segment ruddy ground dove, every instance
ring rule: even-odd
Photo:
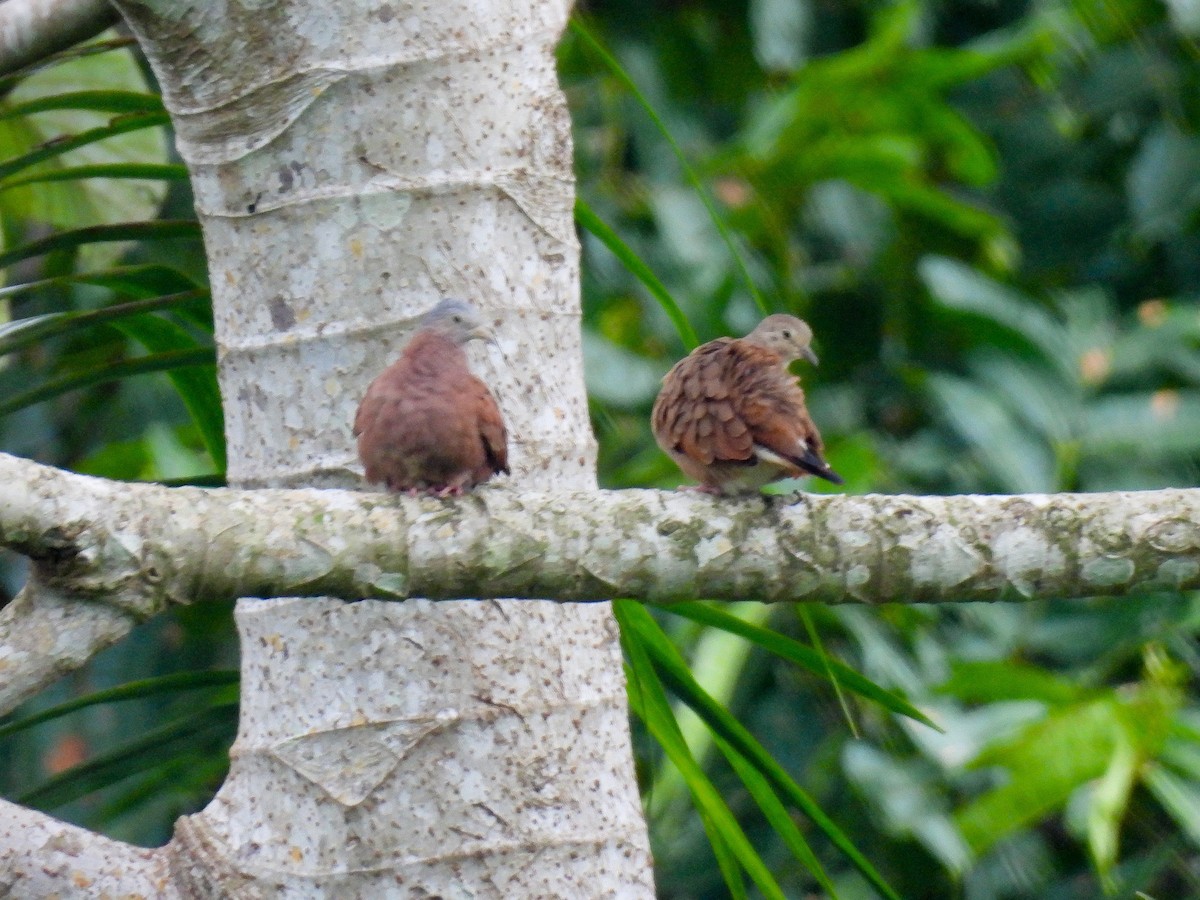
[[[383,482],[389,490],[448,496],[459,495],[499,473],[508,473],[506,429],[499,409],[488,387],[469,370],[464,345],[474,339],[495,340],[477,309],[465,300],[445,299],[422,317],[419,327],[397,361],[382,372],[369,386],[356,413],[353,431],[368,482]]]
[[[699,481],[701,491],[722,494],[752,493],[771,481],[812,474],[842,485],[843,479],[824,461],[821,437],[808,413],[803,390],[786,367],[801,356],[816,365],[818,360],[810,345],[813,333],[806,323],[790,315],[778,314],[766,317],[749,335],[739,339],[725,337],[703,344],[668,371],[651,416],[656,441],[685,474]]]

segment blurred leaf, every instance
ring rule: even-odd
[[[976,768],[998,765],[1008,770],[1008,781],[964,806],[954,816],[966,841],[979,854],[1012,832],[1037,821],[1064,804],[1072,792],[1088,781],[1101,777],[1110,765],[1118,740],[1129,739],[1137,754],[1152,758],[1163,744],[1175,702],[1172,692],[1144,687],[1139,693],[1119,700],[1114,696],[1096,698],[1052,709],[1044,720],[1027,727],[1016,736],[985,749],[971,764]]]
[[[1045,444],[1035,439],[1015,423],[1010,413],[998,402],[993,394],[969,380],[942,374],[931,374],[927,377],[926,388],[942,419],[972,448],[975,455],[1002,490],[1015,493],[1047,492],[1055,489],[1055,466],[1053,456]]]
[[[892,757],[865,741],[856,741],[846,745],[842,752],[844,766],[848,776],[858,789],[881,814],[888,832],[904,838],[914,838],[953,873],[968,872],[973,861],[972,855],[945,809],[945,800],[939,793],[938,779],[932,768],[919,759],[900,760]]]
[[[178,759],[180,755],[204,749],[209,743],[232,741],[236,729],[238,705],[233,702],[203,708],[149,732],[112,751],[52,777],[18,797],[18,803],[40,809],[51,810],[98,790],[117,783],[134,774],[150,770]]]
[[[0,725],[0,738],[4,738],[40,724],[60,718],[77,710],[100,704],[140,699],[183,691],[237,685],[240,677],[236,670],[212,670],[184,672],[127,682],[111,689],[96,691],[23,718]]]
[[[155,372],[161,372],[195,366],[215,367],[215,353],[213,349],[203,347],[154,354],[116,362],[53,379],[19,394],[13,394],[0,401],[0,418],[15,411],[80,388],[119,381],[134,375]]]
[[[811,188],[805,210],[806,216],[816,227],[843,246],[850,260],[867,262],[876,259],[894,237],[895,229],[890,208],[875,195],[843,179],[832,179],[816,182]]]
[[[936,724],[900,696],[884,689],[849,667],[780,633],[743,621],[719,609],[694,602],[682,602],[659,607],[666,612],[684,617],[708,626],[722,629],[750,640],[764,649],[796,664],[821,677],[832,677],[849,689],[895,713],[906,716],[936,730],[940,730]]]
[[[75,148],[63,156],[61,144],[45,148],[56,151],[35,172],[52,171],[60,166],[166,163],[169,146],[165,127],[135,127],[148,124],[147,120],[115,122],[103,111],[65,108],[48,110],[7,121],[9,126],[19,122],[27,136],[25,145],[10,144],[0,157],[20,157],[55,139],[111,128],[112,133],[105,139],[75,144]],[[59,53],[50,64],[18,80],[0,107],[39,103],[59,103],[62,96],[106,96],[110,103],[142,103],[146,109],[156,99],[131,49],[117,49],[129,43],[125,38]],[[26,198],[21,218],[63,229],[146,219],[155,216],[166,192],[162,183],[133,182],[121,179],[97,179],[69,185],[46,184],[32,185],[0,194],[0,209],[11,219],[22,194]],[[114,247],[88,250],[88,264],[99,268],[115,260]]]
[[[216,374],[215,357],[211,366],[199,366],[191,365],[168,368],[166,372],[198,428],[211,458],[218,471],[224,471],[226,466],[223,410]],[[153,355],[202,351],[216,357],[212,348],[198,343],[186,330],[158,316],[148,314],[137,316],[115,318],[109,322],[112,326],[135,340]]]
[[[732,260],[738,269],[746,287],[759,309],[766,315],[770,309],[758,288],[732,235],[722,216],[713,203],[708,191],[688,161],[682,149],[662,119],[630,76],[593,33],[580,17],[576,15],[569,20],[569,28],[602,63],[623,87],[635,98],[669,146],[697,197],[701,201],[725,244]]]
[[[205,288],[181,293],[118,304],[87,312],[51,313],[30,318],[16,319],[6,325],[0,325],[0,355],[11,353],[35,343],[79,333],[98,324],[133,317],[139,317],[151,312],[179,307],[207,299],[209,293]],[[195,346],[195,341],[189,341],[186,346]]]
[[[1150,791],[1188,837],[1194,846],[1200,847],[1200,786],[1194,777],[1181,777],[1159,764],[1149,763],[1142,767],[1142,779]]]
[[[96,813],[96,820],[107,825],[122,816],[140,813],[151,805],[172,797],[192,808],[201,804],[228,771],[230,761],[226,755],[213,754],[207,759],[188,755],[168,760],[162,764],[144,772],[128,790],[122,791],[102,805]],[[176,815],[191,811],[191,808],[178,809]]]
[[[1164,4],[1169,11],[1172,24],[1181,34],[1193,38],[1200,37],[1200,5],[1192,0],[1164,0]]]
[[[1001,765],[1008,771],[1008,781],[971,802],[956,813],[955,820],[966,841],[976,853],[982,853],[1010,833],[1038,821],[1054,809],[1060,807],[1079,786],[1102,774],[1112,753],[1120,723],[1114,703],[1107,697],[1057,709],[1042,722],[1026,729],[1016,739],[988,749],[975,760],[974,766]]]
[[[110,267],[97,271],[77,272],[4,287],[0,287],[0,299],[15,298],[52,288],[68,288],[73,285],[84,284],[106,288],[118,294],[136,298],[152,298],[194,290],[202,290],[206,296],[209,290],[197,284],[191,279],[174,268],[155,264]]]
[[[61,250],[71,249],[96,242],[167,240],[181,238],[200,239],[200,224],[193,220],[159,220],[144,222],[134,222],[97,226],[56,233],[41,239],[31,241],[0,253],[0,268],[7,267],[18,261]]]
[[[763,813],[771,827],[781,839],[788,850],[808,872],[812,874],[828,895],[836,900],[838,894],[828,875],[768,780],[761,773],[727,742],[715,734],[714,741]]]
[[[1062,444],[1075,439],[1079,428],[1080,409],[1084,394],[1075,383],[1065,383],[1052,368],[1028,364],[1013,358],[1012,354],[985,347],[970,354],[968,361],[971,374],[984,388],[989,389],[1014,413],[1025,427],[1050,444]]]
[[[832,665],[835,661],[827,654],[813,617],[813,607],[808,604],[799,604],[795,610],[804,627],[810,642],[824,665],[824,675],[830,682],[852,737],[857,741],[861,736],[840,681]],[[928,719],[924,720],[933,728],[937,728]]]
[[[748,9],[750,30],[754,40],[755,55],[764,69],[786,72],[796,69],[806,61],[808,55],[806,46],[813,24],[813,11],[809,0],[750,0]]]
[[[1088,844],[1096,867],[1102,879],[1109,880],[1117,860],[1120,826],[1128,807],[1130,795],[1135,783],[1141,761],[1133,745],[1122,732],[1118,730],[1112,754],[1105,772],[1091,793],[1087,819]]]
[[[1200,384],[1200,353],[1197,348],[1200,338],[1200,320],[1191,304],[1170,303],[1162,300],[1150,300],[1139,305],[1138,317],[1146,321],[1137,321],[1131,327],[1122,329],[1114,336],[1112,348],[1110,378],[1127,382],[1138,382],[1165,370],[1192,384]]]
[[[627,659],[628,696],[632,711],[639,716],[675,766],[680,770],[697,805],[731,892],[744,895],[740,877],[728,869],[728,855],[735,857],[765,896],[783,899],[784,895],[768,869],[751,845],[719,793],[692,757],[674,719],[659,679],[638,637],[626,627],[622,627],[621,640]],[[613,610],[619,622],[635,607],[627,601],[614,601]]]
[[[653,401],[661,385],[662,371],[656,364],[613,343],[585,326],[583,330],[583,346],[585,377],[589,394],[596,400],[615,407],[638,409]]]
[[[52,68],[102,55],[131,49],[136,46],[136,38],[129,36],[105,37],[78,45],[48,55],[20,70],[0,77],[0,94],[7,94],[23,82]]]
[[[1173,722],[1171,732],[1161,754],[1161,762],[1182,774],[1200,783],[1200,732],[1187,723],[1189,712],[1194,714],[1195,710],[1183,710]]]
[[[188,178],[187,167],[180,164],[132,163],[113,163],[68,167],[9,178],[0,183],[0,191],[7,190],[30,184],[98,179],[182,180]]]
[[[165,113],[161,99],[158,95],[131,91],[111,90],[91,90],[87,91],[76,91],[38,96],[24,102],[10,103],[0,107],[0,120],[24,116],[50,110],[87,110],[97,112],[120,114],[141,113]]]
[[[939,692],[967,702],[981,703],[1020,700],[1037,700],[1052,706],[1077,702],[1086,698],[1086,690],[1073,682],[1045,670],[1023,663],[1005,660],[978,661],[955,660],[950,678],[940,686]]]
[[[1089,456],[1119,457],[1125,455],[1140,459],[1159,459],[1174,456],[1194,456],[1200,448],[1200,390],[1181,391],[1166,389],[1150,393],[1103,396],[1085,406],[1082,432],[1080,438],[1082,451]]]
[[[750,896],[743,879],[737,853],[730,847],[720,829],[705,810],[700,810],[699,813],[723,878],[733,900],[749,900]]]
[[[1074,376],[1065,329],[1050,314],[1016,292],[984,276],[973,268],[953,259],[931,255],[921,258],[918,269],[921,279],[934,299],[946,307],[984,317],[1021,336],[1039,350],[1044,361],[1056,365],[1067,375]]]
[[[795,782],[732,715],[713,700],[697,683],[675,648],[643,607],[629,601],[618,601],[621,610],[618,616],[624,641],[626,633],[630,635],[630,642],[637,640],[655,664],[655,670],[665,685],[705,721],[718,737],[727,742],[763,775],[783,797],[798,808],[824,833],[875,888],[887,897],[896,898],[896,894],[866,858],[858,851],[841,830]]]
[[[924,48],[914,53],[910,41],[918,6],[910,2],[881,9],[874,18],[871,37],[861,45],[806,65],[791,90],[763,108],[745,131],[741,164],[768,195],[782,191],[790,204],[798,204],[813,184],[837,177],[874,193],[895,206],[940,223],[951,230],[975,239],[994,240],[1004,231],[998,218],[944,188],[941,177],[943,170],[961,183],[978,186],[990,183],[996,176],[995,153],[984,136],[942,97],[947,90],[1001,66],[1020,61],[1038,53],[1042,38],[1029,33],[973,49]]]
[[[191,439],[199,434],[199,429],[191,424],[171,428],[160,422],[151,422],[145,429],[143,434],[150,470],[147,474],[140,476],[138,480],[151,480],[164,485],[185,484],[200,486],[203,480],[213,478],[212,470],[216,465],[203,442]]]
[[[696,333],[669,292],[649,267],[620,238],[608,225],[603,222],[581,198],[576,198],[575,217],[578,223],[599,239],[646,288],[657,301],[676,329],[686,348],[690,351],[699,343]]]
[[[694,633],[688,643],[690,668],[700,686],[718,703],[727,706],[733,701],[749,656],[755,645],[730,631],[695,626],[686,630]],[[682,734],[697,761],[704,766],[715,747],[714,733],[691,709],[677,701],[671,704]],[[683,786],[676,777],[677,772],[667,769],[659,773],[647,792],[649,799],[648,813],[652,817],[670,811],[675,805],[675,799]],[[740,621],[760,625],[771,616],[772,607],[766,604],[744,601],[726,605],[722,611]]]
[[[72,470],[83,474],[116,480],[145,480],[153,477],[155,467],[152,448],[145,435],[140,435],[136,439],[107,441],[99,448],[74,464]]]
[[[1151,0],[1124,0],[1120,3],[1114,3],[1110,0],[1070,0],[1069,6],[1077,21],[1084,25],[1095,39],[1102,43],[1108,43],[1136,36],[1139,29],[1149,25],[1161,16],[1161,6]]]

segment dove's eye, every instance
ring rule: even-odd
[[[452,321],[460,325],[463,321],[461,315],[456,314],[452,316]]]
[[[792,331],[784,329],[782,333],[783,338],[789,340],[792,338]]]

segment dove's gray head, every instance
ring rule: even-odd
[[[819,361],[817,356],[811,348],[812,334],[811,328],[803,320],[787,314],[774,314],[763,319],[755,329],[746,336],[744,340],[767,348],[778,354],[785,364],[802,357],[816,366]]]
[[[478,309],[468,301],[454,298],[449,298],[441,301],[423,316],[419,325],[419,330],[432,332],[443,336],[456,344],[461,345],[476,339],[494,342],[494,334]]]

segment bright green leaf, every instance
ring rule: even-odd
[[[794,663],[821,677],[832,677],[847,688],[895,713],[906,716],[937,730],[938,726],[900,696],[881,687],[849,667],[775,631],[743,621],[719,609],[696,602],[682,602],[659,607],[666,612],[684,617],[708,626],[722,629],[752,641],[766,650]]]

